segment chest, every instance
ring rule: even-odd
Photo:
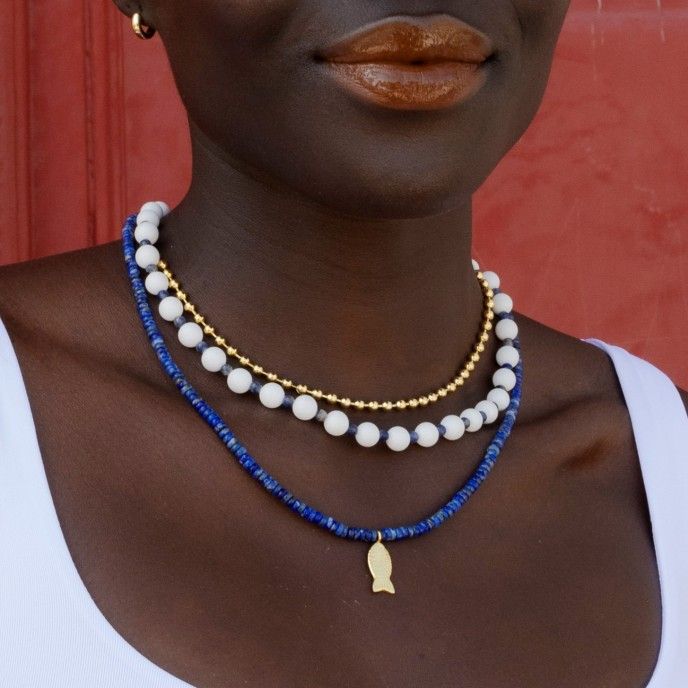
[[[416,540],[390,544],[396,595],[372,594],[365,561],[367,546],[338,539],[296,518],[256,486],[181,398],[151,389],[62,360],[59,378],[33,367],[26,380],[53,499],[77,570],[108,623],[151,660],[198,687],[237,685],[432,686],[644,686],[656,661],[660,620],[659,592],[640,473],[628,429],[611,438],[593,431],[583,444],[563,428],[577,425],[571,417],[513,435],[496,469],[468,506],[438,530]],[[254,438],[253,453],[311,502],[351,522],[392,524],[413,521],[437,506],[469,473],[471,462],[457,466],[453,456],[440,457],[434,466],[394,468],[381,461],[364,472],[326,444],[315,447],[304,434],[276,431],[271,418],[239,406],[232,410],[237,436]],[[480,437],[464,450],[467,457],[480,454]]]

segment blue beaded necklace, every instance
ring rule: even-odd
[[[122,239],[124,258],[139,316],[151,344],[163,368],[180,392],[206,422],[233,455],[239,465],[263,486],[265,490],[305,520],[324,529],[338,537],[375,543],[368,550],[368,565],[373,577],[373,591],[395,592],[391,580],[391,557],[381,541],[394,541],[420,536],[439,526],[457,512],[480,486],[495,464],[515,422],[520,404],[523,374],[521,356],[514,370],[517,382],[511,393],[511,400],[500,425],[494,435],[482,459],[473,473],[445,504],[429,516],[413,524],[385,527],[379,529],[351,526],[311,506],[289,491],[257,462],[218,414],[198,393],[188,381],[169,353],[148,302],[148,295],[141,277],[141,270],[135,260],[134,232],[137,215],[133,214],[127,218],[122,230]],[[517,337],[512,344],[520,351],[520,343]]]

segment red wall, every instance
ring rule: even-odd
[[[688,0],[574,0],[560,42],[545,102],[534,124],[477,195],[475,255],[499,271],[523,312],[573,335],[598,337],[624,346],[659,365],[685,388],[688,382]],[[153,195],[176,203],[185,191],[189,176],[189,157],[185,118],[171,79],[159,38],[140,42],[111,2],[5,0],[0,22],[0,264],[61,252],[118,238],[123,217]]]

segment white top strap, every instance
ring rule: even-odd
[[[666,374],[648,362],[615,345],[607,344],[597,339],[587,339],[592,343],[606,351],[613,361],[631,419],[647,498],[660,582],[662,602],[662,636],[658,663],[648,688],[672,688],[688,684],[688,415],[677,388]]]

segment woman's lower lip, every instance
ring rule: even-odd
[[[487,76],[482,63],[447,61],[420,64],[385,62],[342,62],[326,61],[326,65],[334,75],[337,82],[359,98],[388,108],[410,110],[431,110],[449,107],[470,97],[480,89]]]

